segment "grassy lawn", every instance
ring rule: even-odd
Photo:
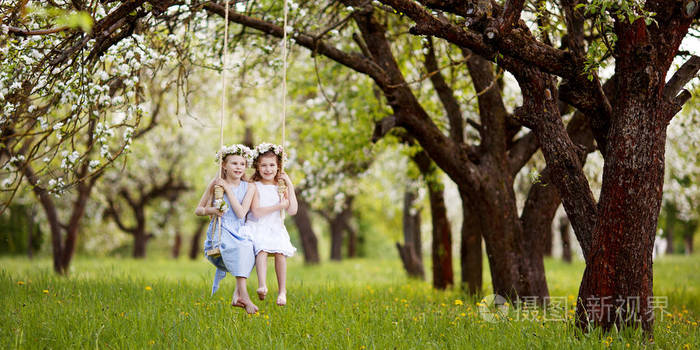
[[[221,289],[212,298],[209,293],[214,270],[206,261],[151,259],[145,261],[79,258],[74,263],[70,278],[56,277],[51,270],[51,261],[47,259],[0,258],[0,348],[52,348],[57,349],[80,348],[193,348],[200,349],[223,348],[331,348],[365,349],[468,348],[501,349],[538,348],[635,348],[645,344],[640,334],[631,330],[602,335],[597,332],[582,334],[573,326],[570,316],[583,268],[582,262],[567,265],[555,260],[546,261],[550,294],[563,302],[564,310],[549,317],[544,312],[518,313],[511,310],[507,318],[489,322],[479,312],[478,299],[471,299],[458,290],[442,292],[433,290],[428,282],[407,279],[398,260],[351,260],[340,263],[326,262],[319,266],[304,266],[299,258],[291,259],[288,274],[288,306],[275,306],[276,289],[271,259],[268,281],[271,290],[266,301],[256,301],[262,312],[249,317],[242,309],[229,306],[235,281],[230,276],[223,280]],[[654,295],[667,297],[667,308],[657,313],[654,343],[646,347],[668,349],[700,349],[700,256],[665,257],[655,263]],[[249,282],[249,291],[253,294],[258,281],[253,276]],[[487,276],[485,291],[491,290]]]

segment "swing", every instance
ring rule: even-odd
[[[226,1],[225,10],[225,27],[224,48],[223,52],[221,81],[222,89],[222,104],[220,116],[220,141],[218,161],[217,179],[221,179],[221,168],[223,164],[223,147],[224,115],[226,108],[226,76],[228,53],[229,1]],[[282,99],[282,153],[280,171],[284,171],[285,149],[286,102],[287,88],[286,84],[287,62],[287,28],[288,6],[288,0],[284,0],[283,44],[282,46],[283,66]],[[206,251],[206,256],[216,257],[221,255],[221,217],[216,216],[214,226],[216,230],[212,236],[213,242],[212,248]],[[216,185],[214,189],[214,206],[220,208],[225,202],[223,198],[224,192],[223,187]],[[278,192],[281,201],[284,194],[287,190],[286,184],[283,179],[278,179]],[[280,210],[280,215],[284,220],[284,210]]]

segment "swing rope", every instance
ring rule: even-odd
[[[225,29],[221,79],[222,93],[222,103],[220,117],[220,132],[219,155],[219,169],[217,173],[217,178],[221,180],[223,161],[223,156],[222,152],[223,148],[224,118],[226,107],[226,75],[228,59],[228,41],[229,19],[229,1],[226,1],[225,8]],[[282,126],[281,130],[282,134],[282,144],[283,154],[280,168],[284,172],[284,155],[286,152],[285,146],[286,126],[286,106],[287,84],[287,33],[288,11],[288,0],[284,0],[283,40],[282,52],[283,60],[282,105]],[[213,250],[207,253],[210,255],[220,255],[220,250],[218,246],[221,244],[221,219],[217,215],[218,239],[218,243]],[[223,188],[217,185],[214,192],[215,200],[223,200]],[[281,211],[282,218],[284,218],[284,211]]]
[[[223,151],[224,116],[226,109],[226,76],[228,53],[228,37],[229,15],[229,1],[226,1],[225,12],[225,25],[224,46],[222,62],[221,84],[222,90],[222,103],[220,117],[220,139],[218,155],[219,161],[219,167],[217,173],[217,179],[222,179]],[[218,234],[217,240],[211,250],[206,253],[211,256],[216,256],[220,255],[220,250],[222,229],[221,227],[222,221],[220,217],[216,216],[216,223]],[[224,189],[217,184],[214,188],[214,197],[215,203],[221,203],[223,200]]]
[[[281,138],[282,152],[280,168],[280,172],[284,172],[286,148],[285,143],[286,129],[285,131],[286,123],[286,108],[287,86],[287,32],[288,10],[288,0],[284,0],[283,40],[282,50],[283,62],[282,97],[282,125],[281,130],[282,136]],[[278,190],[281,201],[287,190],[287,187],[283,179],[278,179]],[[280,210],[280,216],[283,221],[285,216],[284,210]]]
[[[286,110],[287,84],[287,32],[288,10],[288,0],[284,0],[284,5],[283,41],[282,52],[283,60],[283,64],[282,101],[283,99],[282,108],[282,126],[281,130],[282,134],[282,145],[283,153],[281,165],[281,170],[284,171],[284,155],[286,152],[285,140],[286,132],[285,128],[286,124]]]

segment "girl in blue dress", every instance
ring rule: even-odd
[[[217,291],[220,280],[224,278],[227,272],[236,277],[236,286],[232,300],[232,305],[245,308],[246,312],[252,314],[258,311],[257,306],[252,303],[247,291],[246,282],[255,263],[253,244],[251,237],[240,231],[250,207],[255,191],[255,185],[244,180],[244,173],[253,151],[243,145],[234,145],[229,147],[225,147],[220,153],[224,158],[221,170],[221,176],[211,181],[204,193],[195,212],[199,216],[211,215],[211,220],[204,245],[205,252],[215,247],[218,240],[218,227],[216,217],[221,218],[221,241],[219,247],[221,254],[216,256],[205,255],[210,262],[215,265],[217,269],[212,288],[212,295]],[[224,190],[224,200],[226,204],[214,206],[214,189],[216,185],[222,186]]]

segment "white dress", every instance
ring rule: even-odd
[[[243,233],[252,237],[255,255],[262,251],[269,253],[280,253],[288,257],[293,256],[297,249],[291,244],[288,233],[281,217],[280,211],[275,211],[257,219],[252,213],[249,213],[247,222],[241,229]],[[280,202],[277,184],[266,185],[259,182],[255,183],[259,198],[259,207],[266,207],[275,205]]]

